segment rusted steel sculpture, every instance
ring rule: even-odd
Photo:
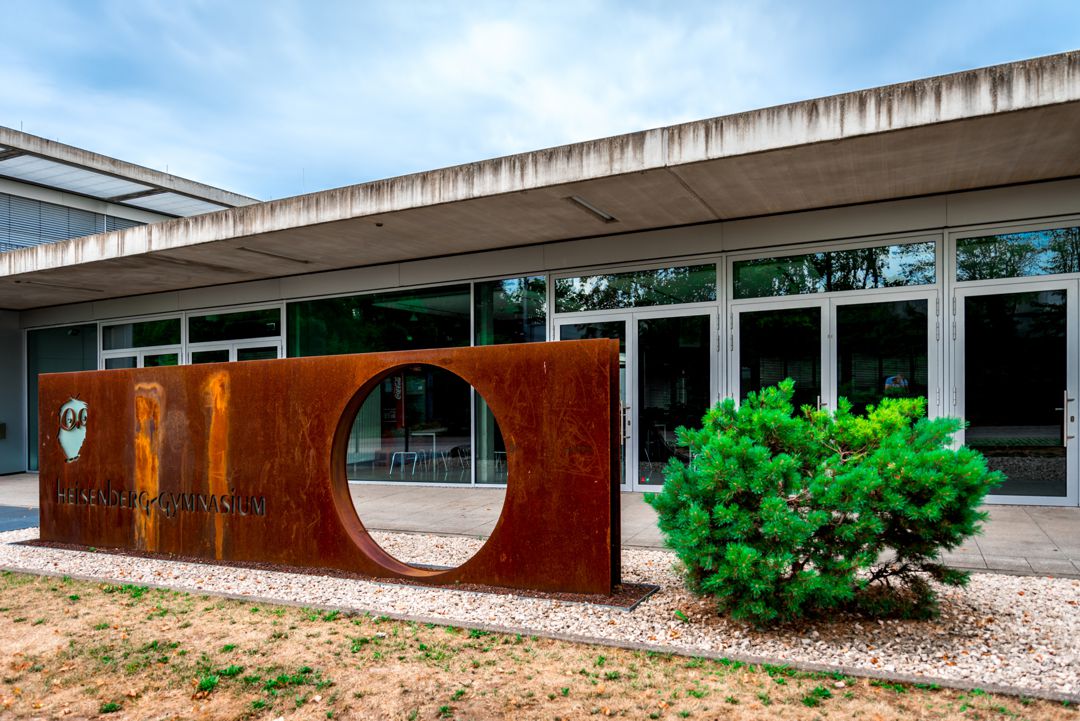
[[[435,584],[465,583],[559,592],[608,594],[620,580],[619,506],[618,343],[610,340],[585,341],[338,356],[45,375],[39,380],[41,540],[239,562],[256,562],[342,571]],[[387,554],[370,538],[355,510],[346,479],[346,450],[352,420],[369,392],[390,373],[420,363],[445,369],[468,381],[490,405],[507,446],[508,480],[504,508],[489,540],[470,560],[452,570],[433,570],[406,565]]]

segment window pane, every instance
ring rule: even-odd
[[[716,297],[716,266],[712,264],[699,265],[557,279],[555,283],[556,311],[560,313],[714,301]]]
[[[103,350],[108,350],[173,345],[178,345],[181,341],[181,322],[179,318],[173,318],[112,325],[103,327],[102,334]]]
[[[756,392],[790,377],[795,381],[793,404],[797,408],[806,405],[816,406],[821,396],[821,310],[817,307],[744,312],[738,314],[740,354],[740,398],[744,400],[749,392]]]
[[[542,276],[507,279],[475,284],[475,345],[485,345],[542,341],[546,340],[546,279]]]
[[[38,374],[97,369],[97,352],[98,341],[96,324],[33,330],[27,332],[27,388],[28,470],[38,470],[39,431],[38,426]]]
[[[288,330],[288,353],[290,357],[465,346],[470,345],[470,294],[468,285],[323,299],[291,303],[287,306]]]
[[[137,356],[125,356],[123,357],[106,358],[104,361],[104,365],[105,369],[118,369],[137,368]]]
[[[237,361],[265,360],[278,358],[278,349],[275,345],[271,347],[237,348]]]
[[[689,462],[688,450],[677,446],[675,431],[678,426],[697,427],[710,404],[711,347],[712,315],[643,319],[638,321],[637,361],[638,365],[638,483],[659,485],[664,482],[664,469],[672,456]]]
[[[179,364],[179,355],[176,353],[167,353],[165,354],[148,355],[144,356],[144,367],[154,367],[175,366]]]
[[[1063,409],[1069,373],[1068,354],[1069,314],[1067,293],[1064,289],[1007,294],[970,296],[964,299],[964,349],[966,444],[984,454],[990,469],[1003,471],[1007,480],[991,493],[998,495],[1066,497],[1069,483],[1068,453],[1064,443]]]
[[[756,259],[734,262],[734,298],[746,298],[808,294],[816,293],[931,284],[936,280],[935,257],[935,242],[831,251],[802,255]]]
[[[957,243],[957,280],[964,281],[1080,272],[1080,227],[1064,228],[959,239]]]
[[[193,317],[189,319],[189,343],[196,343],[280,336],[280,312],[278,308],[266,309]]]
[[[208,363],[229,362],[229,349],[213,349],[215,350],[193,351],[191,354],[191,363],[194,364]]]
[[[849,399],[856,413],[864,413],[868,404],[878,404],[883,397],[928,397],[928,300],[911,300],[910,301],[841,305],[836,308],[838,395]]]

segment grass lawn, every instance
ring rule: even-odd
[[[637,719],[912,719],[1080,719],[1075,706],[1056,702],[893,684],[847,677],[633,651],[371,617],[238,601],[128,585],[117,586],[5,572],[0,580],[0,718],[102,718],[403,719],[573,719],[610,716]]]

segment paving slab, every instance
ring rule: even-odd
[[[1076,573],[1075,567],[1071,561],[1064,559],[1056,559],[1028,558],[1027,560],[1032,570],[1036,573],[1052,575],[1072,575]]]
[[[988,570],[1006,571],[1015,572],[1032,572],[1033,569],[1027,558],[1019,556],[984,556]]]
[[[946,553],[942,555],[944,563],[955,568],[983,570],[987,568],[986,560],[981,554],[959,553]]]

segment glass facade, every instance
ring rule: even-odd
[[[559,313],[605,310],[715,301],[717,297],[716,288],[716,264],[707,264],[555,279],[555,310]]]
[[[1069,429],[1060,409],[1076,401],[1067,358],[1080,352],[1069,335],[1079,322],[1071,293],[1080,294],[1078,277],[1039,281],[1038,290],[1020,292],[1015,282],[987,294],[987,288],[955,287],[960,311],[950,308],[951,284],[1080,273],[1080,227],[979,235],[956,240],[956,274],[937,289],[937,241],[921,241],[733,261],[730,302],[720,297],[716,262],[556,278],[534,275],[425,288],[286,302],[283,307],[195,314],[90,325],[27,331],[28,407],[35,408],[37,375],[42,372],[150,367],[277,358],[284,351],[289,357],[547,341],[552,326],[557,339],[614,338],[620,339],[620,386],[627,419],[622,481],[638,491],[662,483],[664,464],[684,451],[674,443],[674,427],[695,424],[716,393],[740,396],[791,376],[796,382],[796,404],[832,406],[838,397],[848,397],[857,413],[889,396],[928,396],[933,414],[954,412],[941,381],[952,378],[961,390],[968,424],[966,441],[1010,477],[997,495],[1050,499],[1074,498],[1077,482],[1069,474]],[[367,481],[505,484],[508,467],[507,449],[496,419],[483,399],[460,378],[436,368],[418,364],[384,377],[359,408],[349,439],[348,478]],[[946,345],[963,349],[963,368],[945,369]],[[37,467],[37,444],[29,442],[28,467]],[[28,415],[30,437],[37,439],[37,413]],[[875,289],[911,289],[908,293],[874,294]],[[718,367],[729,368],[723,381],[714,377]],[[840,292],[852,295],[806,297]]]
[[[735,299],[806,294],[934,284],[936,277],[936,262],[935,243],[927,242],[833,251],[739,261],[733,263],[734,282],[733,290]]]
[[[957,240],[957,263],[956,280],[965,281],[1048,275],[1080,272],[1080,227],[1052,229],[963,238]]]
[[[28,451],[27,466],[29,470],[38,470],[38,376],[43,373],[54,373],[97,369],[98,343],[97,324],[71,326],[28,331],[26,336],[27,354],[27,425]]]

